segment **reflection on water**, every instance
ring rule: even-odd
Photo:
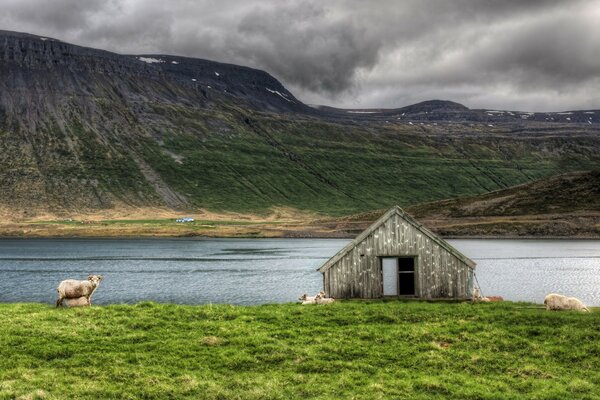
[[[542,303],[546,293],[560,293],[580,298],[585,304],[600,306],[600,241],[593,240],[448,240],[451,244],[477,262],[476,275],[485,295],[501,295],[506,299],[517,301],[528,301]]]
[[[322,288],[322,275],[315,270],[346,244],[349,240],[313,239],[214,239],[202,240],[168,239],[89,240],[73,239],[25,239],[21,240],[0,240],[0,302],[38,301],[52,303],[56,295],[55,288],[60,281],[67,278],[84,279],[90,273],[102,274],[106,278],[94,296],[95,304],[128,303],[147,300],[193,304],[206,303],[258,304],[295,301],[302,292],[315,293]],[[557,292],[577,296],[590,305],[600,305],[600,241],[452,240],[452,244],[478,263],[477,276],[485,294],[503,296],[507,299],[540,302],[548,292]]]

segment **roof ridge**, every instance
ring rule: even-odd
[[[376,229],[396,213],[410,224],[437,244],[472,268],[476,265],[476,263],[449,244],[448,242],[434,234],[421,223],[414,219],[399,206],[397,205],[392,207],[378,219],[354,239],[323,264],[317,271],[323,272],[330,268],[332,265],[344,256],[353,248],[362,241]]]

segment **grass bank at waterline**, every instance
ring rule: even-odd
[[[459,399],[506,398],[598,399],[600,392],[600,313],[548,312],[528,304],[511,303],[485,304],[384,301],[369,302],[347,301],[328,306],[272,305],[246,307],[221,305],[186,306],[149,303],[75,309],[55,309],[43,304],[0,304],[0,399],[155,398],[259,399],[320,398],[455,398]]]

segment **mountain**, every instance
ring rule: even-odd
[[[411,213],[445,235],[486,235],[567,236],[600,236],[600,170],[567,173],[480,195],[440,201],[409,207]]]
[[[473,110],[454,102],[435,100],[397,109],[351,110],[306,106],[273,77],[264,71],[206,60],[156,54],[124,55],[69,44],[55,39],[0,30],[0,215],[15,219],[40,215],[65,216],[111,210],[126,212],[147,209],[234,211],[265,214],[275,206],[338,215],[385,208],[393,204],[407,205],[492,191],[563,172],[594,169],[600,164],[600,110],[553,113],[521,113],[509,111]]]
[[[565,124],[582,124],[593,125],[600,124],[600,110],[586,110],[555,112],[534,112],[476,109],[470,109],[463,105],[455,102],[444,100],[431,100],[395,109],[353,109],[349,110],[323,106],[318,107],[322,115],[337,119],[358,119],[373,121],[380,121],[411,124],[425,122],[462,122],[485,123],[489,127],[493,124],[505,124],[535,126],[537,122],[542,122],[546,125],[550,124],[554,125]]]

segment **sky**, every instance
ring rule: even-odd
[[[600,108],[600,0],[228,0],[0,0],[0,29],[32,33],[82,45],[128,54],[169,54],[203,58],[249,66],[265,70],[280,80],[298,98],[306,103],[351,108],[395,108],[430,99],[453,100],[473,108],[548,111]]]

